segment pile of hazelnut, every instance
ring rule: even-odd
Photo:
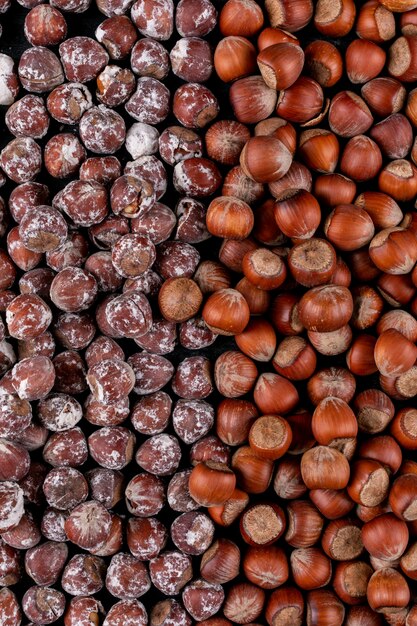
[[[249,624],[253,626],[417,626],[417,216],[417,88],[417,0],[178,0],[0,0],[3,25],[14,29],[15,17],[24,15],[24,30],[16,35],[26,48],[18,59],[0,52],[0,99],[8,132],[0,154],[0,541],[0,626],[172,626]],[[99,24],[90,37],[76,32],[84,17]]]

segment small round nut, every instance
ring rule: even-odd
[[[80,226],[89,227],[95,224],[102,222],[108,213],[108,196],[107,191],[104,186],[97,182],[93,181],[88,181],[76,180],[71,182],[54,197],[53,202],[54,207],[67,214],[74,223]]]
[[[65,39],[67,32],[67,26],[65,18],[59,10],[50,5],[40,4],[32,9],[26,16],[24,26],[24,33],[30,44],[34,46],[51,46],[58,45],[61,41]]]
[[[213,59],[210,45],[203,39],[197,37],[181,38],[175,44],[170,53],[171,66],[174,74],[185,81],[199,83],[207,81],[211,76],[213,69]]]
[[[22,601],[22,607],[25,614],[28,619],[38,624],[50,624],[56,621],[63,615],[65,608],[65,597],[63,593],[51,587],[45,587],[33,586],[28,589],[24,595]]]
[[[48,92],[64,82],[64,74],[62,66],[57,56],[50,49],[40,46],[34,46],[24,51],[20,58],[18,69],[19,78],[24,88],[29,92],[40,93]]]
[[[38,296],[34,294],[23,294],[15,297],[6,309],[6,321],[9,333],[13,337],[20,340],[34,339],[46,331],[52,320],[52,312],[48,305]]]
[[[156,40],[168,40],[171,36],[173,32],[174,22],[174,4],[173,0],[158,0],[154,1],[144,0],[136,0],[132,7],[131,14],[132,20],[142,35],[146,37],[151,37]]]
[[[125,362],[118,359],[106,359],[90,367],[87,374],[87,382],[92,393],[95,399],[101,402],[107,403],[111,403],[120,401],[132,391],[135,383],[135,376],[131,367]]]
[[[142,38],[134,45],[131,56],[130,62],[132,71],[136,74],[153,78],[159,80],[163,80],[168,75],[170,68],[170,62],[169,55],[165,47],[159,42],[149,38]]]
[[[42,152],[40,146],[30,137],[18,137],[7,144],[0,153],[0,164],[5,173],[13,182],[20,183],[24,183],[32,180],[38,175],[41,170],[42,162]]]
[[[67,267],[58,273],[52,282],[50,290],[50,296],[53,303],[60,309],[67,312],[77,312],[89,308],[96,298],[98,289],[96,280],[93,276],[83,269],[76,267]]]
[[[65,178],[75,175],[78,171],[82,163],[86,157],[86,152],[78,138],[70,133],[61,133],[53,137],[47,142],[44,152],[44,160],[45,166],[49,174],[55,178]]]
[[[131,97],[126,104],[125,108],[129,115],[137,121],[149,124],[155,125],[164,121],[168,115],[170,106],[170,93],[167,87],[160,81],[151,77],[143,76],[138,79],[136,89]]]
[[[37,139],[44,137],[48,131],[50,118],[44,104],[43,99],[38,96],[29,94],[12,104],[7,111],[5,118],[6,125],[11,133],[17,137],[22,136],[30,137]]]
[[[92,152],[99,154],[112,154],[121,148],[124,143],[126,135],[126,127],[123,118],[116,112],[102,105],[91,108],[84,113],[79,125],[80,136],[86,148]]]
[[[195,316],[199,310],[202,303],[203,296],[196,282],[189,278],[183,277],[178,278],[170,278],[163,283],[158,295],[158,302],[161,313],[165,319],[175,322],[183,322]]]
[[[155,202],[156,197],[154,188],[151,182],[132,175],[125,175],[118,178],[114,183],[110,192],[110,201],[113,212],[117,215],[121,215],[125,217],[135,218],[145,214],[151,209]]]
[[[117,271],[123,276],[127,278],[135,278],[143,274],[151,268],[155,261],[156,257],[156,250],[154,245],[149,238],[141,235],[133,234],[127,234],[120,238],[114,245],[112,251],[112,262]]]
[[[109,324],[118,333],[125,337],[136,339],[146,335],[151,329],[153,321],[151,308],[147,298],[144,294],[138,291],[132,291],[134,292],[121,294],[106,304],[105,314]]]
[[[127,132],[125,146],[127,150],[134,160],[141,157],[141,156],[154,154],[158,151],[159,141],[159,132],[155,127],[141,122],[138,122],[131,125]]]
[[[105,105],[109,107],[116,107],[126,102],[132,94],[135,88],[136,81],[133,73],[128,68],[121,68],[115,65],[107,65],[97,78],[97,88],[96,95],[98,100]]]
[[[78,82],[70,82],[55,88],[48,96],[46,104],[50,114],[54,119],[63,124],[77,124],[80,120],[85,112],[93,106],[92,97],[90,92],[86,86]]]
[[[203,128],[216,118],[219,112],[219,105],[217,100],[213,93],[206,87],[197,83],[188,83],[178,88],[174,94],[173,105],[173,112],[178,121],[187,128]]]
[[[83,549],[88,550],[95,549],[105,541],[110,531],[111,523],[111,516],[105,507],[98,502],[93,500],[84,502],[75,507],[66,520],[64,526],[68,539]]]
[[[53,388],[55,380],[55,370],[52,362],[48,357],[39,355],[20,360],[14,367],[12,371],[12,384],[17,394],[21,399],[25,399],[31,401],[39,400],[47,396]]]
[[[103,21],[98,27],[95,32],[95,37],[107,50],[111,59],[118,60],[127,57],[131,50],[137,39],[137,32],[131,20],[125,15],[113,16]]]
[[[19,229],[20,235],[25,246],[30,250],[42,253],[57,249],[65,242],[68,232],[68,227],[66,222],[62,215],[57,209],[44,205],[36,207],[36,211],[27,211],[20,223]]]
[[[109,57],[105,49],[96,41],[89,37],[78,36],[65,40],[59,47],[60,56],[67,80],[76,82],[85,83],[96,78],[100,72],[108,63]]]
[[[19,82],[18,77],[14,69],[14,62],[12,58],[5,54],[0,54],[0,105],[11,105],[14,101],[19,91]]]

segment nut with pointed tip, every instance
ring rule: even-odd
[[[233,335],[240,334],[245,328],[249,322],[250,314],[248,305],[244,297],[236,289],[220,289],[209,296],[202,310],[202,316],[207,325],[213,332],[223,335]]]
[[[304,482],[309,489],[342,489],[346,487],[349,481],[350,473],[350,466],[345,456],[336,449],[325,446],[317,446],[303,453],[301,461],[301,471]]]
[[[270,484],[274,467],[272,459],[262,458],[255,454],[253,450],[248,446],[241,446],[233,455],[231,463],[232,468],[236,475],[238,486],[247,492],[253,494],[259,494],[265,492]]]
[[[237,545],[228,539],[220,538],[211,545],[211,546],[202,556],[200,564],[200,572],[203,578],[209,582],[213,583],[222,584],[229,582],[238,576],[240,563],[240,551]]]
[[[289,572],[287,557],[283,549],[275,545],[267,546],[249,546],[243,558],[243,570],[247,580],[252,583],[264,589],[274,589],[282,585],[288,580]]]
[[[236,477],[233,471],[224,464],[211,461],[200,463],[192,470],[189,480],[189,488],[191,497],[202,506],[207,507],[224,504],[232,495],[236,485]]]
[[[406,580],[397,570],[389,567],[385,567],[374,572],[369,581],[367,589],[367,599],[371,608],[376,611],[388,614],[395,613],[406,606],[410,599],[410,590]]]
[[[271,45],[263,50],[258,54],[257,60],[258,66],[266,84],[271,88],[278,91],[290,87],[299,77],[303,68],[304,62],[304,53],[299,45],[292,43],[285,42]]]
[[[217,74],[222,81],[227,83],[244,77],[253,74],[256,70],[256,50],[254,46],[246,37],[231,35],[220,40],[216,47],[214,55],[214,66]]]
[[[383,465],[377,461],[372,459],[359,459],[352,464],[349,484],[347,490],[353,501],[364,506],[377,506],[387,497],[389,489],[389,474]]]

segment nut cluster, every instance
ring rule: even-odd
[[[0,12],[24,16],[25,49],[18,60],[0,52],[0,99],[9,135],[0,154],[0,237],[0,556],[0,624],[6,626],[61,624],[65,626],[226,626],[232,624],[280,626],[416,626],[417,534],[417,339],[417,93],[417,2],[413,0],[271,0],[94,0],[16,0],[19,6],[0,0]],[[89,36],[76,31],[85,12],[98,26]]]

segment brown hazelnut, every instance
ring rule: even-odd
[[[11,105],[14,101],[19,91],[19,81],[14,68],[14,62],[12,58],[5,54],[0,54],[0,84],[1,90],[0,105]]]
[[[170,60],[169,55],[166,49],[161,43],[150,38],[142,38],[134,45],[131,56],[130,62],[133,72],[143,77],[150,77],[159,80],[163,80],[168,75],[170,68]]]
[[[118,16],[113,16],[103,21],[98,27],[95,32],[95,36],[98,42],[103,44],[107,50],[111,59],[124,59],[130,52],[137,39],[137,32],[131,20],[125,15]]]
[[[174,13],[174,5],[173,0],[137,0],[132,7],[131,14],[132,20],[139,31],[143,36],[152,38],[158,40],[168,40],[171,36],[173,31]]]
[[[65,597],[63,593],[51,587],[45,587],[33,586],[27,590],[22,599],[22,608],[27,618],[41,624],[49,624],[54,622],[60,618],[63,614],[65,609]]]
[[[48,92],[64,82],[64,75],[62,66],[57,56],[50,49],[40,46],[35,46],[24,51],[20,58],[18,70],[20,80],[24,88],[28,91],[38,93]]]
[[[185,159],[193,157],[201,157],[203,145],[201,140],[197,133],[190,129],[186,129],[180,126],[170,126],[161,133],[159,140],[159,151],[161,156],[168,164],[173,165]]]
[[[17,101],[8,108],[5,118],[6,125],[11,133],[16,136],[30,137],[37,139],[44,137],[48,131],[50,118],[41,97],[29,94]]]
[[[102,105],[91,108],[85,112],[81,119],[79,129],[81,139],[88,150],[100,154],[112,154],[121,148],[124,143],[126,135],[126,127],[123,118],[116,112]]]
[[[107,65],[97,78],[97,99],[102,103],[110,107],[114,107],[119,106],[127,101],[134,91],[136,81],[133,73],[128,68],[121,68],[115,65]]]
[[[198,83],[188,83],[178,88],[174,94],[173,105],[173,112],[178,121],[187,128],[203,128],[217,117],[219,110],[219,105],[216,98],[208,88]]]
[[[45,166],[49,174],[55,178],[66,178],[75,175],[78,171],[81,164],[86,159],[86,151],[77,137],[69,133],[63,133],[53,136],[47,143],[44,150],[44,160]]]
[[[73,125],[78,123],[85,112],[93,106],[91,94],[87,87],[79,82],[65,84],[55,88],[48,96],[46,104],[49,112],[52,117],[60,123]]]
[[[24,183],[32,180],[39,174],[42,164],[42,152],[40,146],[30,137],[18,137],[7,144],[0,153],[0,164],[6,174],[13,182],[20,183]]]
[[[31,251],[41,253],[57,249],[65,242],[68,232],[68,227],[66,222],[61,213],[55,208],[44,205],[39,205],[35,211],[27,211],[20,222],[19,231],[23,244]]]
[[[135,91],[126,104],[125,108],[129,115],[137,121],[149,124],[158,124],[165,120],[169,112],[170,93],[167,87],[161,82],[155,78],[147,76],[143,76],[138,79]]]
[[[32,9],[26,16],[24,26],[24,33],[30,44],[34,46],[52,46],[57,45],[66,37],[67,31],[67,25],[64,17],[60,11],[52,6],[40,4]]]
[[[184,81],[199,83],[207,81],[210,77],[213,69],[213,63],[211,49],[208,43],[203,39],[196,37],[180,38],[171,50],[170,54],[171,66],[173,73]]]
[[[104,186],[97,182],[76,180],[65,186],[53,199],[53,206],[67,214],[70,219],[77,225],[87,227],[100,223],[107,216],[108,210],[108,195]]]
[[[65,40],[59,47],[60,56],[67,80],[76,82],[85,83],[96,78],[99,73],[109,61],[109,56],[103,47],[95,40],[89,37],[82,37],[78,36]]]
[[[175,18],[176,28],[179,34],[183,37],[193,37],[191,36],[203,37],[213,30],[216,25],[217,17],[217,12],[214,6],[210,0],[180,0],[177,5]]]

